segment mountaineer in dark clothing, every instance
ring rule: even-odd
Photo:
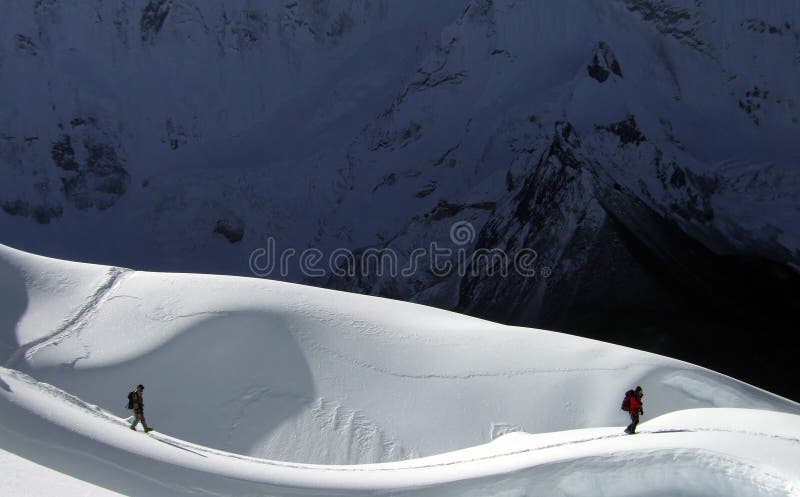
[[[136,427],[141,420],[141,422],[145,432],[146,433],[152,430],[152,429],[148,427],[144,417],[143,406],[143,395],[144,385],[139,384],[135,390],[129,394],[129,400],[131,403],[135,418],[129,429],[136,431]]]

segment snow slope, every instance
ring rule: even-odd
[[[423,306],[272,281],[225,276],[154,273],[60,261],[0,246],[0,317],[5,364],[0,373],[0,465],[16,476],[3,480],[0,493],[11,495],[49,495],[57,488],[61,495],[353,495],[380,492],[402,495],[734,495],[800,495],[800,475],[794,462],[800,452],[800,405],[730,378],[686,363],[614,345],[541,330],[509,327]],[[638,436],[620,434],[627,417],[618,408],[620,393],[636,383],[645,387],[645,418]],[[137,383],[145,384],[146,418],[158,430],[149,436],[126,429],[125,393]],[[644,489],[619,488],[620,480]]]

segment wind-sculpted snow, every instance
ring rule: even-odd
[[[127,495],[192,495],[197,489],[222,495],[349,494],[387,490],[399,495],[489,495],[520,492],[555,495],[627,495],[613,487],[633,467],[647,485],[642,495],[794,495],[799,477],[791,463],[800,451],[800,405],[703,368],[635,350],[540,330],[508,327],[418,305],[262,280],[206,275],[150,273],[56,261],[0,246],[0,267],[3,295],[3,341],[9,349],[0,379],[0,459],[21,467],[22,474],[60,475],[85,482],[88,495],[103,495],[101,488]],[[621,434],[627,418],[619,408],[620,393],[636,383],[645,386],[646,421],[634,438]],[[147,436],[127,429],[125,395],[137,382],[145,385],[145,414],[156,431]]]
[[[188,495],[199,489],[221,495],[254,495],[259,490],[267,495],[329,495],[347,491],[351,495],[371,494],[375,490],[394,491],[393,495],[503,495],[507,492],[571,496],[626,495],[629,484],[640,490],[636,495],[772,496],[799,495],[800,479],[791,459],[800,449],[800,426],[796,415],[742,409],[707,409],[680,411],[643,424],[635,438],[622,434],[618,428],[598,428],[534,435],[514,432],[486,445],[419,459],[371,465],[312,465],[253,458],[212,449],[156,432],[147,437],[127,430],[124,421],[67,393],[17,372],[0,368],[0,410],[6,420],[0,427],[5,447],[46,466],[74,472],[77,465],[91,463],[93,471],[76,475],[91,484],[132,495]]]

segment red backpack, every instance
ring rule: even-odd
[[[630,402],[631,398],[634,394],[635,393],[633,389],[627,391],[621,405],[621,409],[624,411],[630,411]]]

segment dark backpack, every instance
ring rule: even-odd
[[[128,400],[127,407],[128,409],[132,409],[134,408],[134,404],[135,392],[131,391],[128,395]]]
[[[634,394],[635,393],[633,389],[627,391],[621,405],[621,409],[624,411],[630,411],[630,400],[631,398]]]

